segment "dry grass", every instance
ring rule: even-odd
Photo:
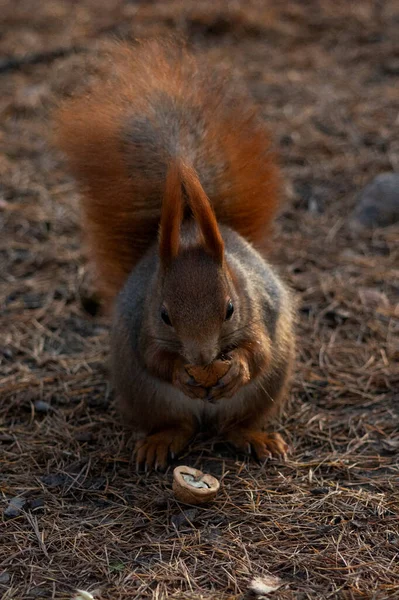
[[[3,512],[0,552],[0,588],[3,600],[37,598],[71,599],[75,588],[94,590],[102,600],[165,598],[220,600],[247,598],[250,578],[268,573],[283,579],[283,586],[272,595],[279,600],[334,598],[379,600],[399,597],[398,373],[397,358],[398,228],[354,234],[347,224],[358,190],[377,173],[398,169],[397,100],[398,51],[395,0],[350,2],[322,0],[287,2],[135,2],[82,0],[78,3],[43,0],[34,7],[28,0],[2,2],[0,172],[1,378],[0,476]],[[106,381],[107,321],[86,315],[82,307],[89,277],[81,253],[76,192],[58,154],[49,148],[49,110],[58,97],[77,89],[98,70],[95,51],[111,36],[155,34],[182,29],[202,53],[234,65],[242,73],[270,122],[286,173],[288,204],[279,222],[274,255],[300,299],[299,360],[289,405],[277,428],[291,443],[292,453],[285,464],[275,459],[261,466],[198,441],[182,461],[222,477],[222,490],[216,502],[206,509],[180,506],[171,495],[171,473],[136,476]],[[13,518],[9,500],[19,498],[20,515]]]

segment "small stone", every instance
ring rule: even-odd
[[[378,176],[362,190],[359,196],[357,204],[351,219],[351,225],[355,227],[363,227],[367,228],[384,227],[391,225],[399,221],[399,173],[385,173]]]
[[[30,590],[30,597],[35,598],[47,598],[49,597],[48,592],[47,590],[41,587],[35,587]]]
[[[69,478],[69,476],[63,473],[51,473],[49,474],[41,477],[41,481],[49,488],[53,488],[63,486]]]
[[[8,505],[4,511],[4,518],[9,519],[15,518],[21,515],[22,511],[26,504],[27,500],[22,497],[15,497],[10,500]]]
[[[51,409],[51,405],[44,401],[38,400],[37,399],[34,403],[34,407],[36,412],[41,413],[48,413]]]
[[[45,505],[44,500],[43,498],[35,498],[37,499],[32,499],[29,504],[31,510],[36,510],[36,511],[44,508]]]
[[[10,573],[6,572],[2,572],[1,574],[0,572],[0,584],[4,584],[2,585],[8,584],[11,578],[11,577]]]

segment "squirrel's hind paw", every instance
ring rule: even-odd
[[[146,472],[154,468],[162,470],[166,468],[169,457],[173,458],[179,454],[186,446],[193,436],[193,431],[186,429],[168,429],[148,436],[137,441],[134,450],[136,466],[137,471],[143,466]]]
[[[260,461],[262,461],[273,456],[286,458],[289,448],[288,444],[284,440],[278,433],[269,433],[259,430],[243,429],[236,429],[227,433],[226,438],[232,444],[239,450],[248,453],[253,452]]]

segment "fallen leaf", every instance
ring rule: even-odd
[[[75,596],[74,596],[72,600],[94,600],[94,596],[89,592],[82,590],[77,590],[77,592]]]
[[[259,596],[264,596],[279,589],[283,585],[283,581],[279,578],[271,575],[267,575],[263,576],[256,577],[249,583],[249,589],[254,593]]]

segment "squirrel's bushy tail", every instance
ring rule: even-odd
[[[278,207],[279,178],[268,135],[254,105],[240,87],[227,81],[226,76],[212,74],[209,65],[203,65],[187,52],[183,45],[166,42],[147,41],[139,45],[115,44],[110,56],[108,80],[95,85],[86,96],[68,100],[59,108],[56,118],[58,144],[68,157],[72,172],[80,184],[84,219],[90,253],[96,266],[100,290],[109,300],[117,294],[131,270],[146,251],[157,239],[163,202],[172,209],[176,199],[168,191],[167,181],[168,169],[183,163],[191,168],[189,180],[196,182],[192,190],[201,189],[209,199],[218,222],[229,226],[259,248],[264,247],[270,225]],[[183,178],[182,169],[177,170],[175,176]]]

